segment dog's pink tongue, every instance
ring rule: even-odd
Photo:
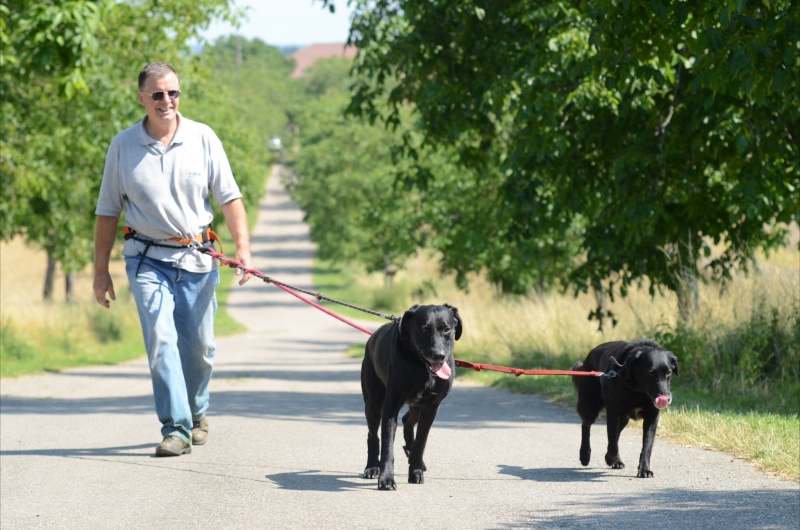
[[[431,365],[432,370],[440,379],[447,380],[449,379],[451,374],[451,370],[450,366],[446,363],[438,363]]]
[[[663,395],[659,395],[655,400],[655,406],[659,409],[663,409],[669,406],[669,399],[665,396]]]

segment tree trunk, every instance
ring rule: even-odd
[[[396,272],[391,266],[391,261],[389,257],[385,257],[384,278],[384,287],[387,289],[391,289],[393,285],[393,278]]]
[[[74,272],[67,272],[65,275],[65,298],[67,302],[73,302],[74,286]]]
[[[53,289],[56,266],[56,261],[50,252],[47,253],[47,266],[44,283],[43,299],[48,302],[52,301],[53,297]]]
[[[676,291],[678,302],[679,317],[682,322],[689,322],[697,313],[699,309],[698,284],[697,276],[691,275],[683,275],[680,279]]]

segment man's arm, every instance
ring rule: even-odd
[[[95,266],[93,288],[96,299],[99,304],[107,308],[110,308],[110,302],[106,298],[107,292],[111,300],[115,300],[115,294],[112,279],[109,272],[109,267],[110,255],[114,245],[119,218],[115,217],[98,215],[96,220],[95,237],[95,257],[94,262]]]
[[[242,263],[248,270],[253,268],[250,246],[246,212],[244,205],[240,198],[229,201],[221,206],[229,231],[236,245],[236,250],[235,259]],[[251,274],[245,274],[238,284],[242,285],[250,279]],[[243,272],[237,268],[236,272],[237,276]]]

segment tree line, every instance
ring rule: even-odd
[[[787,223],[800,221],[800,97],[800,4],[784,1],[691,3],[679,0],[542,2],[530,0],[435,2],[423,0],[355,0],[350,42],[359,48],[347,108],[349,115],[392,131],[390,152],[372,172],[381,174],[394,191],[378,205],[370,205],[371,189],[350,188],[346,195],[360,194],[358,217],[374,255],[383,250],[386,262],[401,260],[420,245],[440,250],[442,270],[454,272],[463,283],[469,273],[484,272],[506,292],[521,293],[554,283],[578,291],[594,290],[599,301],[594,317],[607,318],[603,300],[626,294],[631,285],[646,284],[653,293],[665,289],[677,293],[684,316],[693,308],[697,281],[729,281],[734,270],[750,268],[759,251],[767,251],[785,243]],[[356,180],[351,167],[367,160],[340,161],[339,171]],[[326,200],[313,197],[314,184],[302,178],[314,207]],[[375,256],[368,261],[377,269],[381,261]],[[330,230],[342,230],[330,216]],[[391,231],[391,244],[382,232]],[[321,222],[317,231],[329,232]]]
[[[289,83],[292,63],[275,48],[233,37],[198,46],[200,33],[215,19],[237,20],[240,15],[225,0],[125,1],[103,0],[40,1],[0,0],[0,91],[2,111],[0,126],[0,171],[2,175],[2,201],[0,205],[0,237],[5,240],[18,236],[47,252],[48,266],[43,290],[45,299],[52,298],[54,269],[60,264],[66,274],[68,300],[72,273],[85,267],[92,259],[96,199],[103,172],[106,151],[112,137],[144,116],[136,97],[138,71],[149,62],[163,59],[178,70],[182,85],[182,112],[192,118],[210,124],[222,140],[246,202],[255,206],[261,195],[261,183],[271,160],[266,144],[269,137],[285,125],[287,104],[298,90]],[[235,59],[236,52],[247,59],[247,69]]]
[[[674,291],[688,312],[697,281],[730,279],[733,270],[750,268],[758,252],[784,244],[786,223],[800,221],[798,133],[800,129],[800,8],[788,1],[690,3],[676,0],[541,2],[526,0],[435,2],[415,0],[355,0],[350,42],[360,49],[355,62],[321,61],[301,82],[290,78],[291,63],[276,49],[258,41],[229,36],[197,52],[188,45],[213,18],[237,18],[226,0],[134,2],[76,0],[68,2],[0,0],[0,92],[2,96],[0,237],[23,235],[67,271],[79,269],[90,261],[94,203],[107,145],[113,135],[141,118],[134,87],[137,70],[151,60],[168,58],[181,73],[184,114],[210,124],[222,139],[247,201],[259,200],[261,178],[270,160],[265,141],[288,125],[299,149],[287,155],[296,172],[291,191],[304,207],[322,258],[360,261],[390,275],[422,247],[438,251],[442,272],[453,272],[464,287],[471,273],[484,273],[506,294],[554,287],[595,292],[598,302],[594,317],[608,318],[604,300],[625,294],[635,284]]]

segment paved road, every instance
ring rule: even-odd
[[[648,480],[633,477],[640,446],[640,425],[624,432],[620,451],[631,467],[613,471],[596,459],[585,469],[578,463],[579,425],[576,414],[535,397],[514,395],[457,381],[433,428],[426,453],[428,469],[424,486],[405,483],[405,460],[398,455],[398,491],[377,491],[376,481],[359,478],[366,462],[366,429],[359,386],[359,362],[342,357],[345,346],[366,336],[275,288],[254,280],[231,296],[231,311],[251,332],[220,340],[217,367],[212,384],[211,433],[207,444],[182,457],[167,459],[152,457],[159,436],[145,360],[4,381],[0,385],[0,528],[165,528],[172,526],[203,528],[569,528],[580,527],[653,528],[798,528],[800,517],[800,485],[762,475],[745,462],[717,453],[657,441],[652,463],[656,478]],[[273,173],[252,239],[257,268],[290,284],[309,287],[313,249],[301,215]],[[603,453],[602,427],[595,430],[596,453]]]

